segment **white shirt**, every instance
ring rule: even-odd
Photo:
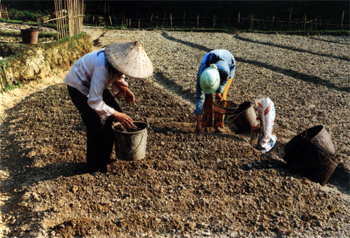
[[[110,116],[114,113],[115,109],[107,105],[103,100],[103,92],[109,84],[112,84],[114,94],[118,94],[119,89],[114,82],[122,82],[125,86],[129,86],[123,79],[119,79],[110,77],[108,71],[108,63],[105,57],[104,52],[105,48],[89,53],[82,57],[74,64],[69,72],[63,81],[68,85],[75,88],[88,97],[88,105],[99,114],[102,119],[105,119]]]

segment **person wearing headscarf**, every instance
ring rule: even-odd
[[[134,42],[124,42],[111,44],[105,48],[100,49],[87,54],[76,61],[63,81],[67,84],[69,94],[72,101],[80,113],[82,120],[86,127],[87,139],[87,165],[90,172],[107,172],[107,164],[110,160],[110,156],[112,152],[114,143],[114,136],[112,126],[113,121],[118,121],[126,128],[130,128],[134,125],[132,118],[123,112],[111,93],[107,88],[108,84],[112,86],[112,92],[119,98],[124,97],[125,103],[135,103],[135,97],[131,90],[128,88],[128,84],[125,80],[125,75],[135,78],[149,78],[153,73],[153,67],[151,62],[139,41]]]
[[[195,133],[200,134],[202,131],[202,127],[210,127],[214,126],[219,133],[224,133],[224,118],[223,114],[215,113],[215,118],[213,123],[213,98],[212,94],[215,93],[215,99],[219,101],[226,100],[227,91],[234,77],[235,69],[235,60],[232,54],[228,50],[222,49],[217,49],[212,51],[211,51],[204,56],[201,63],[197,77],[196,92],[196,108],[194,112],[196,116],[197,122]]]

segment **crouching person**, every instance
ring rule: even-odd
[[[215,99],[219,101],[226,100],[227,92],[234,76],[235,68],[235,60],[233,56],[229,51],[222,49],[214,50],[206,54],[203,58],[198,72],[196,88],[196,108],[194,112],[196,116],[197,122],[195,133],[200,134],[202,131],[202,127],[214,127],[218,133],[223,133],[224,121],[224,116],[221,114],[215,116],[215,119],[213,123],[213,97],[212,95],[215,91]]]
[[[112,91],[118,98],[123,97],[126,103],[135,103],[135,96],[128,87],[128,83],[125,80],[125,75],[135,78],[146,78],[152,75],[153,71],[153,66],[139,41],[135,42],[124,42],[112,44],[104,48],[87,54],[78,60],[72,67],[64,80],[67,85],[69,94],[72,101],[80,113],[82,120],[86,127],[87,139],[87,164],[90,173],[98,171],[103,172],[107,172],[107,164],[110,160],[110,156],[112,152],[114,143],[114,136],[112,126],[113,121],[117,121],[127,128],[133,127],[133,122],[132,118],[123,112],[113,96],[107,88],[108,84],[112,86]]]

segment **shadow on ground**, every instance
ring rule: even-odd
[[[266,68],[273,71],[284,74],[284,75],[292,77],[299,80],[312,83],[316,85],[322,85],[334,90],[341,91],[349,92],[350,91],[350,87],[339,87],[333,83],[319,77],[302,73],[298,72],[299,71],[285,69],[274,65],[270,65],[265,63],[251,60],[249,60],[239,57],[235,57],[235,61],[242,62],[254,65],[260,67]],[[183,44],[190,47],[196,48],[200,50],[207,52],[214,50],[204,46],[189,42],[185,41],[169,36],[168,33],[162,33],[162,36],[167,39],[176,42]],[[345,60],[349,60],[347,57]]]

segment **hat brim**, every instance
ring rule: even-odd
[[[134,78],[146,78],[150,77],[153,73],[153,65],[139,41],[133,42],[125,42],[115,43],[110,45],[106,47],[105,52],[105,56],[107,60],[114,68],[120,72],[124,73],[124,74]]]

